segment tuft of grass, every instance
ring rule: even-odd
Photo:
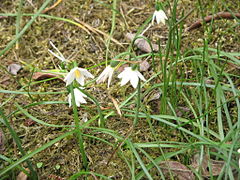
[[[240,124],[239,81],[240,75],[238,71],[240,54],[237,34],[239,25],[235,21],[229,22],[224,20],[212,21],[208,24],[203,23],[203,27],[193,32],[185,32],[184,27],[195,19],[224,10],[234,13],[232,2],[203,1],[190,2],[190,6],[176,0],[163,2],[164,11],[169,12],[167,26],[148,26],[154,7],[152,2],[146,1],[144,5],[136,7],[136,3],[142,4],[142,1],[131,2],[131,1],[122,2],[115,0],[111,2],[95,1],[87,1],[79,5],[79,1],[65,2],[60,9],[46,14],[40,14],[51,1],[46,0],[34,14],[24,12],[25,8],[23,1],[19,0],[18,13],[1,13],[0,16],[6,16],[16,18],[16,30],[15,37],[0,51],[0,57],[10,57],[14,59],[15,54],[12,50],[7,53],[15,44],[19,44],[19,49],[23,51],[22,59],[27,59],[30,55],[37,59],[32,62],[24,64],[23,74],[10,79],[19,81],[8,85],[1,84],[0,94],[2,101],[0,106],[1,126],[6,136],[6,150],[0,157],[6,166],[0,168],[0,176],[4,179],[15,178],[20,171],[35,179],[45,179],[52,175],[58,175],[63,178],[74,179],[82,178],[123,179],[174,179],[176,175],[172,167],[163,167],[159,165],[164,161],[177,161],[187,166],[194,173],[195,177],[200,179],[206,176],[201,168],[194,169],[191,165],[195,155],[200,166],[209,169],[208,179],[235,179],[240,177],[237,152],[239,148]],[[66,96],[67,92],[61,83],[54,78],[37,81],[32,81],[32,76],[34,72],[59,66],[47,54],[47,48],[41,50],[42,56],[32,49],[28,52],[21,44],[28,37],[33,41],[31,46],[44,48],[50,38],[59,43],[64,54],[70,53],[79,66],[86,66],[97,75],[102,64],[111,60],[126,59],[130,61],[141,61],[151,57],[151,67],[147,72],[143,72],[148,81],[139,84],[135,91],[129,87],[119,87],[117,80],[113,80],[111,89],[106,90],[104,85],[94,85],[94,80],[86,84],[86,88],[89,93],[84,90],[79,89],[87,95],[92,102],[81,106],[79,112],[76,106],[71,109],[67,107]],[[150,46],[156,42],[160,47],[158,52],[146,53],[141,52],[134,47],[134,43],[143,31]],[[210,160],[206,166],[205,157],[225,163],[220,171],[215,177]],[[123,39],[125,31],[137,32],[133,41],[127,45]],[[123,116],[118,115],[110,99],[108,93],[115,98]],[[89,27],[99,21],[103,23],[91,30],[97,30],[91,34]],[[35,163],[44,161],[44,167],[35,170]],[[24,120],[30,120],[34,122],[33,126],[24,126]],[[21,30],[21,22],[24,23],[25,17],[32,17]],[[99,50],[88,53],[88,45]],[[3,64],[1,69],[4,75],[9,76]],[[233,49],[229,50],[229,42],[234,42]],[[11,138],[17,143],[17,150],[11,142]],[[73,17],[82,14],[79,22]],[[54,169],[55,164],[61,164],[60,169]],[[77,144],[73,139],[75,134],[78,139]],[[219,34],[227,36],[224,41]],[[44,37],[37,36],[36,31]],[[25,168],[30,168],[30,174]],[[82,122],[85,117],[88,121]],[[36,22],[36,27],[31,25]]]

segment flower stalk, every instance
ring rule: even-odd
[[[138,122],[139,116],[138,118],[139,112],[139,110],[141,102],[141,82],[140,80],[137,87],[137,91],[136,104],[135,116],[133,124],[134,128]]]
[[[82,131],[80,127],[80,121],[78,115],[77,107],[75,99],[74,90],[73,84],[70,84],[70,89],[71,97],[73,98],[71,98],[73,109],[74,115],[74,119],[76,134],[79,146],[80,151],[82,158],[83,164],[83,166],[86,170],[88,167],[88,162],[84,147],[82,135]]]

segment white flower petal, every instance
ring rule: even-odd
[[[94,78],[94,76],[89,72],[85,69],[76,67],[72,69],[67,75],[64,80],[66,82],[66,86],[67,86],[72,83],[75,78],[79,84],[83,86],[84,86],[84,81],[86,76],[87,77]]]
[[[127,83],[130,79],[126,76],[124,76],[121,81],[121,86],[124,86],[126,83],[127,85]]]
[[[82,74],[82,75],[87,77],[94,78],[94,76],[89,72],[85,69],[81,68],[78,68]]]
[[[74,93],[76,106],[79,107],[80,107],[80,104],[87,103],[85,99],[83,98],[88,96],[86,96],[86,95],[82,93],[79,89],[75,88],[73,91]],[[71,96],[71,92],[68,96],[69,107],[72,105],[71,100],[72,100]]]
[[[70,71],[64,79],[65,83],[66,81],[66,86],[67,86],[72,83],[75,78],[73,74],[74,73]]]
[[[118,78],[122,78],[121,82],[121,86],[125,85],[129,80],[131,84],[135,89],[137,87],[139,80],[139,78],[144,81],[146,81],[142,74],[138,71],[136,70],[132,70],[132,68],[130,67],[126,67],[128,68],[125,68],[123,72],[121,72],[118,76]]]
[[[84,80],[85,80],[84,76],[80,76],[79,78],[76,78],[77,82],[82,86],[84,86]]]
[[[105,71],[106,69],[99,75],[99,76],[96,81],[97,83],[98,84],[104,82],[106,80],[107,76]]]
[[[99,76],[96,81],[97,83],[98,84],[102,82],[105,82],[108,77],[108,88],[109,88],[111,80],[112,80],[113,72],[114,72],[114,68],[109,65],[104,69],[104,70]]]
[[[156,16],[155,12],[154,12],[151,23],[152,23],[153,26],[154,23],[154,19],[155,21]]]
[[[113,73],[115,71],[113,71],[109,74],[108,83],[108,87],[109,89],[110,85],[112,79]]]
[[[141,80],[146,81],[146,80],[142,74],[138,71],[136,71],[137,75]]]
[[[117,77],[119,78],[123,78],[124,74],[124,71],[120,73]]]
[[[138,76],[137,75],[136,73],[135,76],[134,74],[130,80],[131,85],[135,88],[137,87],[139,80]]]
[[[152,20],[152,24],[155,19],[156,19],[158,25],[161,21],[164,25],[165,24],[165,20],[167,20],[168,19],[164,11],[162,10],[156,11],[158,10],[156,10],[153,15]]]

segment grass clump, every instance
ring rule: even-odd
[[[240,114],[239,64],[240,66],[239,18],[213,20],[208,23],[203,21],[202,26],[191,31],[186,31],[187,27],[197,20],[203,20],[205,16],[222,12],[238,13],[234,1],[225,2],[207,1],[203,2],[176,1],[156,2],[157,7],[156,11],[162,10],[167,16],[166,25],[151,21],[155,8],[153,3],[148,1],[115,1],[110,2],[96,1],[53,1],[47,0],[35,2],[21,1],[17,3],[3,2],[0,8],[0,33],[4,35],[0,37],[1,78],[0,89],[1,106],[0,104],[1,123],[0,140],[0,178],[5,179],[16,179],[21,172],[25,174],[31,179],[75,179],[79,178],[120,179],[179,179],[184,178],[239,179],[238,161]],[[75,67],[86,68],[94,77],[85,74],[84,83],[78,83],[85,73],[74,71],[75,80],[66,87],[66,75]],[[12,63],[21,64],[22,68],[16,75],[12,75],[7,68]],[[109,67],[103,75],[102,81],[110,79],[111,84],[97,83],[99,75],[105,67]],[[127,33],[132,33],[134,38],[129,41],[125,38]],[[43,13],[44,8],[53,6],[47,12]],[[126,65],[132,68],[126,73]],[[139,66],[146,69],[141,72]],[[151,49],[146,52],[146,45]],[[121,79],[116,77],[121,73]],[[15,12],[8,9],[17,9]],[[52,47],[50,41],[56,48]]]

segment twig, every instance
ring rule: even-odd
[[[125,137],[121,143],[117,146],[108,160],[106,166],[108,166],[110,162],[116,153],[118,149],[122,146],[132,133],[133,129],[134,126],[132,126],[127,133],[126,137]]]
[[[212,21],[212,20],[225,19],[231,19],[240,18],[240,13],[236,13],[224,12],[219,12],[219,13],[212,15],[206,16],[204,19],[205,22],[208,23]],[[202,22],[203,20],[201,19],[197,21],[190,26],[187,30],[187,31],[191,31],[202,26]]]
[[[54,8],[59,4],[63,1],[62,0],[58,0],[57,2],[50,7],[45,9],[45,10],[42,11],[43,14],[49,11]]]
[[[100,30],[95,28],[80,20],[76,18],[73,19],[76,21],[86,28],[90,31],[96,34],[100,34],[107,38],[110,38],[111,40],[112,41],[118,45],[122,47],[124,46],[118,41],[112,37],[111,37],[107,34]]]

